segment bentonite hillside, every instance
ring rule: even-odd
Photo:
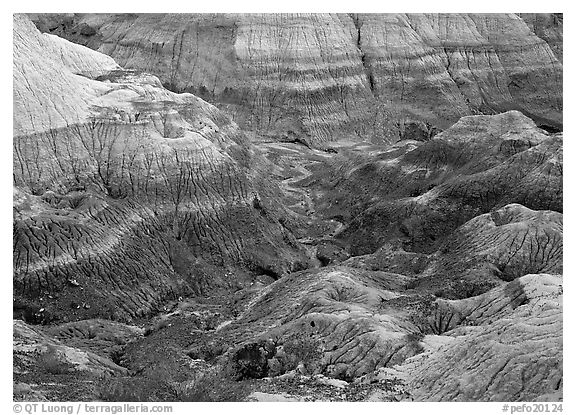
[[[14,399],[33,401],[562,401],[563,378],[562,303],[563,216],[562,79],[562,15],[522,14],[413,14],[257,15],[15,14],[14,18],[13,217]]]

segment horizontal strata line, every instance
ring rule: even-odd
[[[260,86],[268,89],[272,92],[283,91],[281,90],[292,91],[302,91],[313,92],[332,87],[344,86],[365,87],[365,84],[363,80],[359,75],[354,77],[338,78],[338,82],[332,78],[322,79],[324,80],[310,81],[305,80],[299,81],[290,81],[266,80],[259,82]]]
[[[366,78],[363,68],[353,67],[349,67],[345,69],[341,68],[337,70],[324,69],[314,70],[285,69],[274,67],[252,67],[248,72],[249,77],[254,82],[258,82],[265,79],[280,80],[288,82],[293,80],[306,79],[316,80],[317,79],[338,79],[350,77],[357,77]]]
[[[146,209],[140,212],[134,212],[123,221],[123,225],[112,229],[102,226],[103,231],[109,230],[108,236],[101,238],[101,243],[96,246],[82,247],[78,248],[77,254],[78,260],[68,253],[64,253],[52,258],[40,258],[33,263],[15,269],[14,273],[28,271],[28,274],[56,265],[66,265],[74,263],[87,258],[112,253],[115,247],[122,239],[127,234],[137,225],[146,220],[146,214],[141,215],[141,213],[150,212]],[[235,205],[232,201],[209,201],[207,200],[202,203],[195,203],[194,206],[187,207],[183,206],[180,210],[181,213],[190,212],[201,212],[205,214],[215,213],[224,210],[225,207],[230,207]],[[237,205],[241,206],[245,206],[249,203],[246,201]]]
[[[79,247],[77,255],[79,259],[75,259],[70,253],[64,253],[52,258],[39,258],[35,263],[15,269],[15,273],[18,272],[28,271],[28,274],[41,270],[54,265],[65,265],[78,262],[78,260],[84,259],[90,257],[113,252],[113,249],[119,242],[125,234],[132,230],[133,226],[146,220],[135,211],[129,216],[124,218],[122,226],[114,228],[106,237],[103,237],[98,245],[92,245],[88,247]],[[103,231],[109,228],[102,226]]]
[[[251,68],[270,68],[272,69],[280,67],[289,70],[306,72],[307,71],[339,70],[341,69],[362,67],[360,56],[336,55],[332,57],[303,58],[297,57],[290,59],[283,56],[264,56],[260,59],[255,58],[243,61],[244,65],[251,65]]]

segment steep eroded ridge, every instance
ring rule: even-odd
[[[106,56],[46,34],[40,34],[26,17],[15,14],[15,43],[14,232],[15,308],[27,319],[34,322],[95,316],[119,319],[141,317],[159,309],[166,300],[219,288],[229,289],[255,273],[266,272],[276,278],[285,272],[306,266],[307,257],[288,229],[290,218],[274,198],[279,189],[265,179],[266,164],[235,124],[213,106],[190,94],[176,94],[163,89],[156,77],[123,71]],[[42,44],[53,48],[52,42],[63,49],[61,55],[42,55]],[[230,278],[232,269],[245,276]],[[89,72],[91,59],[95,60],[95,68]],[[44,59],[43,65],[37,66],[37,59]],[[79,70],[75,62],[81,62],[84,67]]]
[[[546,15],[484,14],[307,14],[165,15],[33,15],[39,27],[110,55],[124,67],[154,73],[172,90],[193,92],[228,111],[242,127],[270,136],[276,140],[292,140],[294,136],[314,145],[343,138],[391,143],[399,138],[430,138],[436,130],[448,128],[462,116],[520,110],[538,123],[556,131],[562,128],[562,19]]]

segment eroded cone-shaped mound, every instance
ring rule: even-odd
[[[535,126],[531,120],[516,111],[499,115],[464,117],[452,127],[425,143],[403,142],[384,150],[378,147],[358,148],[353,163],[343,157],[335,162],[331,175],[319,170],[310,180],[321,180],[327,188],[321,209],[327,215],[344,218],[348,226],[337,236],[349,244],[352,254],[366,254],[391,241],[401,242],[406,250],[427,253],[434,251],[456,227],[476,216],[511,203],[519,203],[531,209],[562,211],[562,135],[550,135]]]
[[[472,219],[452,233],[431,259],[429,265],[423,272],[417,283],[434,290],[436,295],[463,297],[472,295],[493,285],[498,285],[500,280],[510,281],[530,273],[562,273],[563,245],[562,214],[551,211],[533,211],[519,204],[513,204]]]
[[[562,395],[562,279],[558,276],[543,274],[526,275],[518,280],[518,288],[524,292],[524,304],[513,306],[504,312],[497,306],[502,298],[498,291],[492,291],[473,301],[461,300],[456,306],[464,305],[468,310],[469,325],[458,328],[445,334],[452,337],[450,341],[416,358],[406,365],[415,400],[460,401],[480,400],[495,401],[509,400],[529,401],[558,400]]]

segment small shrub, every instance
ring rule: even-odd
[[[262,378],[268,375],[268,359],[272,358],[275,352],[275,348],[271,345],[267,345],[266,342],[258,342],[254,343],[245,344],[234,352],[231,358],[231,369],[234,374],[234,379],[238,380],[249,379]]]
[[[105,376],[100,379],[96,394],[98,400],[106,402],[136,402],[159,401],[168,401],[175,400],[175,396],[174,389],[168,380],[162,380],[140,376],[134,377],[122,377],[114,378],[109,376]]]
[[[51,374],[64,374],[68,373],[74,369],[73,365],[69,363],[61,361],[58,356],[59,352],[55,346],[49,344],[47,347],[47,351],[39,357],[38,362],[39,366],[47,372]]]
[[[318,369],[319,363],[323,356],[323,346],[319,340],[303,335],[292,335],[283,343],[283,351],[286,357],[285,370],[291,370],[296,368],[301,363],[308,372],[313,373]]]
[[[195,345],[186,351],[186,354],[192,359],[201,359],[207,362],[213,362],[218,357],[225,353],[227,346],[219,342],[203,340],[198,343],[200,344]]]
[[[249,380],[234,380],[228,370],[216,370],[214,371],[206,372],[198,375],[191,384],[186,387],[181,388],[178,392],[178,400],[186,402],[241,402],[254,390],[253,381]]]
[[[96,399],[105,402],[135,402],[158,401],[209,402],[236,402],[243,401],[253,390],[251,381],[234,381],[228,370],[214,369],[207,372],[197,374],[192,380],[185,382],[176,382],[165,374],[161,374],[149,376],[121,377],[116,378],[106,375],[100,378],[96,392]]]
[[[410,342],[419,342],[423,340],[424,336],[424,334],[419,332],[411,332],[413,333],[408,333],[406,336],[407,341]]]
[[[412,332],[414,333],[409,333],[406,335],[406,339],[408,346],[408,350],[411,350],[411,354],[414,355],[422,353],[425,349],[424,348],[420,343],[423,339],[424,338],[424,334],[417,332]]]

